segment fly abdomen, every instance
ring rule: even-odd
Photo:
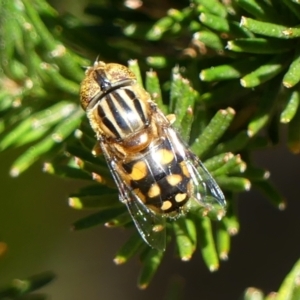
[[[148,152],[138,158],[122,164],[122,166],[127,174],[126,176],[129,181],[128,183],[143,202],[150,208],[161,213],[166,213],[166,214],[180,211],[190,197],[191,189],[191,179],[188,172],[186,170],[184,159],[179,153],[174,152],[168,139],[161,139],[159,144],[154,147],[149,147]]]

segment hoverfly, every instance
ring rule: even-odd
[[[136,227],[144,241],[152,247],[161,250],[165,250],[166,236],[166,217],[176,218],[188,210],[192,201],[209,210],[213,209],[216,203],[223,209],[225,205],[224,195],[215,181],[198,158],[187,147],[171,124],[174,119],[173,115],[165,116],[152,100],[149,95],[137,82],[134,73],[124,66],[119,64],[96,61],[93,66],[87,68],[85,77],[81,84],[80,96],[82,107],[86,112],[92,128],[96,134],[98,145],[104,155],[112,175],[118,188],[120,201],[126,205]]]

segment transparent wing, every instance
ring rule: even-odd
[[[157,214],[146,206],[136,194],[132,191],[131,187],[126,184],[122,179],[116,163],[113,158],[107,150],[105,144],[100,142],[101,147],[111,172],[117,185],[119,192],[119,198],[121,202],[125,204],[130,214],[139,233],[145,242],[151,247],[161,251],[165,251],[166,241],[166,222],[165,218],[161,214]]]
[[[195,197],[198,201],[204,205],[218,205],[225,208],[226,204],[225,198],[223,193],[214,179],[210,174],[203,164],[194,154],[190,153],[189,155],[189,159],[187,159],[188,168],[189,168],[192,175],[193,181],[195,187],[194,191]]]
[[[166,220],[162,215],[156,214],[152,211],[138,199],[137,200],[135,195],[132,195],[132,198],[124,201],[129,211],[137,229],[144,240],[148,244],[152,247],[158,250],[163,251],[165,250],[166,240]]]
[[[202,163],[195,154],[193,154],[181,139],[176,131],[172,128],[166,128],[165,132],[174,148],[173,150],[177,155],[178,157],[182,157],[188,170],[190,176],[192,181],[192,197],[198,205],[199,204],[206,209],[205,210],[209,212],[213,212],[218,218],[222,218],[225,213],[226,202],[223,193],[216,182]]]
[[[226,203],[225,198],[223,193],[216,182],[210,174],[203,164],[193,153],[189,153],[187,157],[186,163],[192,178],[193,186],[193,199],[200,205],[205,208],[205,213],[209,213],[215,215],[219,220],[225,215],[226,211]]]

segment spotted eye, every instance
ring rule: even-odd
[[[92,67],[87,68],[85,77],[81,84],[80,89],[80,98],[81,104],[84,110],[85,110],[90,106],[91,102],[95,104],[102,95],[108,91],[115,89],[125,84],[130,84],[130,82],[134,82],[136,79],[135,75],[126,67],[115,63],[106,64],[100,61],[95,63]]]

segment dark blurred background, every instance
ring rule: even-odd
[[[263,195],[256,191],[241,194],[238,203],[241,229],[239,234],[234,238],[228,262],[222,262],[218,272],[211,274],[205,267],[200,254],[196,252],[191,262],[182,262],[174,258],[172,247],[169,248],[162,264],[150,287],[145,291],[138,290],[135,284],[140,265],[136,259],[126,265],[116,266],[112,260],[117,250],[129,234],[119,229],[108,229],[100,227],[78,233],[70,232],[69,225],[86,213],[70,209],[67,204],[68,193],[75,190],[84,183],[64,180],[41,173],[40,163],[18,178],[10,178],[8,174],[10,165],[20,151],[14,150],[0,154],[1,168],[0,172],[1,188],[0,239],[8,244],[8,252],[0,261],[0,276],[2,285],[14,278],[24,278],[43,271],[52,270],[58,275],[57,279],[43,290],[55,300],[138,299],[163,299],[170,279],[174,275],[180,277],[185,286],[183,299],[206,299],[210,300],[223,299],[239,299],[246,288],[252,286],[260,288],[266,293],[278,289],[282,281],[300,255],[300,197],[300,161],[299,156],[291,155],[283,146],[275,149],[256,153],[254,161],[270,170],[272,180],[285,196],[288,202],[286,210],[282,212],[273,207]]]

